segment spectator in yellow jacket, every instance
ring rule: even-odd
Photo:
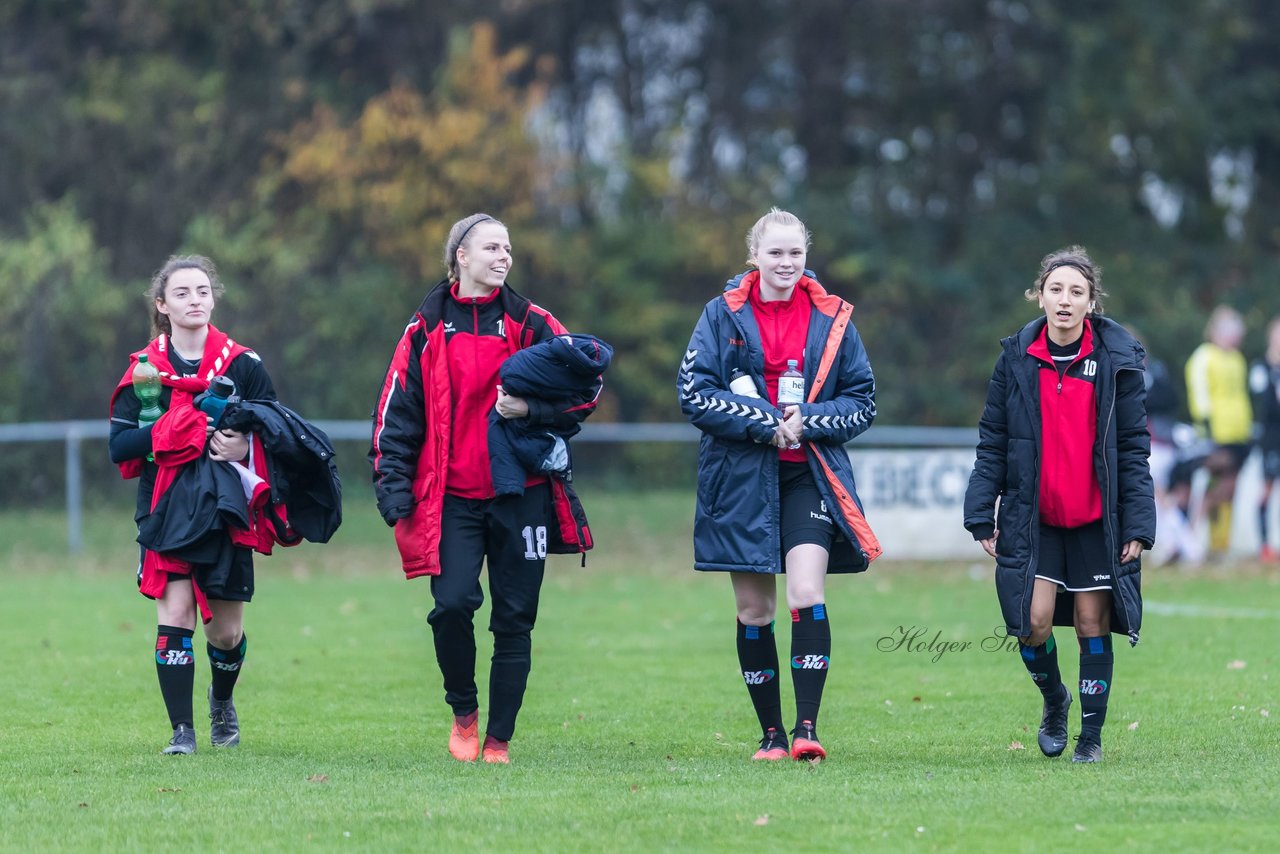
[[[1248,366],[1239,349],[1246,328],[1240,313],[1228,306],[1218,305],[1211,314],[1205,330],[1205,341],[1193,352],[1186,365],[1188,401],[1191,417],[1216,446],[1204,462],[1211,479],[1202,503],[1200,517],[1208,519],[1210,527],[1209,542],[1211,553],[1225,553],[1229,545],[1231,526],[1231,511],[1237,476],[1250,451],[1252,412],[1247,378]]]

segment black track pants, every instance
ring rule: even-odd
[[[483,500],[464,499],[449,495],[444,498],[440,555],[441,575],[432,578],[431,589],[435,604],[427,619],[433,630],[437,660],[444,678],[445,700],[459,716],[479,708],[475,675],[476,649],[473,616],[485,600],[480,581],[481,565],[487,563],[491,603],[490,631],[494,634],[494,650],[490,675],[490,705],[485,731],[496,739],[511,740],[531,666],[531,634],[536,618],[540,589],[544,573],[550,506],[550,487],[544,484],[526,489],[525,495]]]

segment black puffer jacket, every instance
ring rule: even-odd
[[[1008,634],[1022,638],[1030,634],[1030,605],[1039,556],[1039,491],[1041,438],[1038,363],[1026,350],[1046,326],[1043,316],[1025,326],[1017,335],[1005,338],[989,386],[987,400],[979,426],[977,458],[965,497],[964,524],[971,532],[983,533],[994,523],[998,531],[996,585]],[[1108,552],[1112,557],[1112,632],[1128,635],[1132,645],[1137,643],[1142,619],[1139,559],[1123,565],[1119,562],[1122,545],[1135,539],[1149,549],[1154,543],[1156,522],[1153,486],[1148,461],[1150,443],[1146,421],[1142,347],[1122,326],[1104,317],[1091,316],[1098,370],[1097,382],[1098,422],[1093,461],[1102,496],[1104,530]],[[1054,625],[1073,625],[1071,594],[1059,597]]]
[[[286,545],[294,545],[303,539],[315,543],[327,543],[342,522],[342,490],[331,440],[323,431],[277,401],[261,400],[229,404],[221,425],[244,432],[253,431],[261,438],[266,453],[273,507],[284,506],[287,515],[268,513],[278,541]]]

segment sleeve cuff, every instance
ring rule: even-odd
[[[995,534],[995,529],[993,524],[988,523],[972,526],[970,530],[975,541],[980,541],[992,538]]]

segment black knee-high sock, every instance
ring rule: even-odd
[[[1259,530],[1261,546],[1265,548],[1269,545],[1268,528],[1268,502],[1264,501],[1259,504],[1258,512]]]
[[[791,663],[797,715],[797,725],[803,721],[809,721],[816,725],[830,660],[831,644],[831,633],[824,602],[805,609],[792,609],[792,659]]]
[[[1036,685],[1047,699],[1053,699],[1059,695],[1062,680],[1057,657],[1056,644],[1051,633],[1043,645],[1036,646],[1020,645],[1021,658]]]
[[[234,688],[240,673],[241,666],[247,649],[247,636],[242,634],[242,640],[230,650],[221,649],[207,643],[207,651],[211,665],[213,696],[215,700],[224,701],[231,699]]]
[[[1080,653],[1080,686],[1079,691],[1083,730],[1100,731],[1106,719],[1107,706],[1113,675],[1113,665],[1114,659],[1110,634],[1100,637],[1079,637]]]
[[[773,623],[763,626],[748,626],[737,622],[737,650],[741,671],[763,732],[771,727],[783,731],[778,669],[779,665]]]
[[[194,683],[195,660],[192,645],[193,630],[163,625],[158,625],[155,652],[156,667],[161,692],[172,726],[176,728],[180,722],[191,726],[193,722],[193,704],[192,695]]]

